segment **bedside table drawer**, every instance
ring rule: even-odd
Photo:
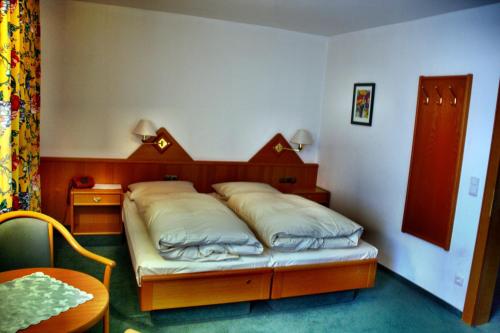
[[[92,194],[74,193],[74,205],[121,205],[121,194]]]
[[[328,193],[301,193],[299,195],[310,200],[317,202],[317,203],[326,204],[328,205],[329,201],[330,194]]]
[[[303,197],[325,206],[327,207],[329,206],[330,196],[330,192],[326,190],[319,187],[314,187],[316,188],[306,189],[297,189],[291,192],[292,193]]]

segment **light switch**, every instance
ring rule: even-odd
[[[470,182],[469,191],[469,195],[476,197],[477,197],[478,193],[479,183],[479,178],[475,177],[471,177]]]

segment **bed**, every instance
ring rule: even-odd
[[[124,200],[122,215],[132,263],[138,286],[140,309],[144,311],[256,300],[277,299],[287,297],[372,287],[375,279],[377,249],[360,239],[357,247],[340,249],[325,249],[295,252],[281,252],[266,248],[261,255],[241,256],[237,259],[205,262],[169,260],[164,259],[152,243],[147,229],[135,202],[127,195]]]

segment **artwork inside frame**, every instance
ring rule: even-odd
[[[363,125],[367,126],[371,126],[372,122],[373,108],[375,89],[375,83],[355,83],[354,87],[352,109],[351,120],[351,124]]]

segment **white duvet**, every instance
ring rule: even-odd
[[[282,251],[298,251],[310,249],[329,248],[343,248],[356,246],[363,231],[363,228],[351,220],[330,209],[296,195],[277,193],[247,193],[232,195],[226,204],[239,215],[257,234],[267,247]]]
[[[169,194],[154,194],[144,195],[135,199],[138,210],[145,223],[152,241],[162,257],[169,259],[205,261],[217,261],[237,258],[241,255],[256,255],[263,252],[263,247],[245,223],[238,218],[230,209],[209,195],[197,193],[171,193]]]

